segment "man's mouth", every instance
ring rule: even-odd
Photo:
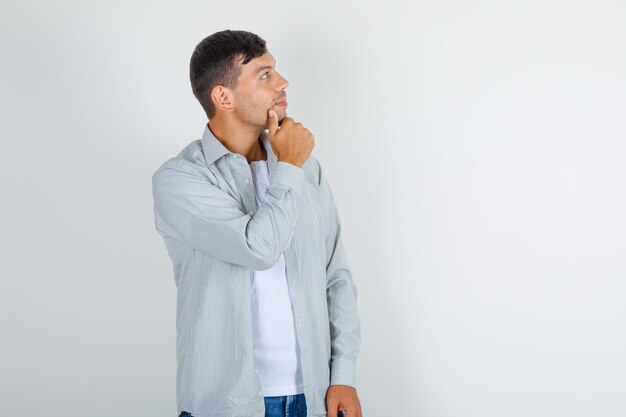
[[[281,100],[275,103],[276,106],[285,106],[286,108],[287,104],[286,97],[285,95],[284,98]]]

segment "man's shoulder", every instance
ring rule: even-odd
[[[206,166],[206,159],[202,147],[200,139],[193,141],[186,146],[176,155],[165,161],[157,170],[158,171],[165,168],[176,166],[187,166],[191,165],[202,166]]]
[[[193,141],[186,146],[176,155],[168,159],[157,168],[153,174],[153,178],[160,176],[164,171],[168,171],[174,169],[180,169],[188,171],[191,170],[196,172],[201,171],[206,171],[206,159],[202,147],[200,139]]]

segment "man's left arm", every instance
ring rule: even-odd
[[[329,417],[336,417],[338,410],[345,410],[345,417],[361,417],[361,407],[356,391],[356,370],[357,360],[360,349],[360,320],[357,305],[357,291],[348,262],[342,239],[342,222],[329,184],[324,175],[320,165],[320,185],[325,213],[326,227],[325,237],[326,241],[327,279],[326,291],[329,319],[331,346],[331,353],[330,386],[328,390],[326,400]]]

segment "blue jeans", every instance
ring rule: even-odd
[[[291,395],[285,396],[265,397],[265,417],[307,417],[307,410],[305,396],[302,392],[301,394]]]
[[[265,417],[307,417],[307,410],[305,397],[304,393],[295,395],[268,397],[264,397],[265,405]],[[189,413],[185,411],[180,413],[179,417],[194,417]]]

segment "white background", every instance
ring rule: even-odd
[[[314,153],[327,172],[345,226],[345,244],[358,288],[363,340],[358,372],[358,391],[365,416],[483,417],[626,416],[626,4],[622,1],[525,1],[299,2],[3,1],[0,10],[1,205],[0,322],[0,415],[175,417],[175,288],[171,263],[153,222],[151,175],[161,163],[201,136],[206,117],[191,92],[187,68],[193,48],[203,37],[223,29],[248,29],[264,38],[288,82],[289,115],[309,128],[317,138]]]

